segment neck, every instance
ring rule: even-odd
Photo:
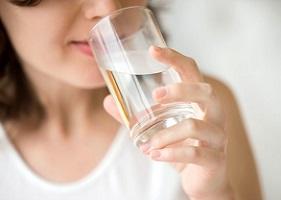
[[[65,95],[60,98],[55,95],[49,98],[45,96],[44,100],[41,100],[46,113],[46,118],[45,123],[48,127],[52,127],[54,130],[58,129],[62,134],[69,135],[78,133],[83,129],[80,127],[87,127],[92,130],[97,132],[101,130],[104,125],[103,122],[112,118],[104,111],[103,106],[103,100],[107,94],[107,90],[104,88],[99,89],[86,91],[70,91],[64,90],[59,93]]]
[[[37,75],[37,76],[28,77],[34,87],[33,89],[43,108],[45,115],[44,119],[38,127],[27,125],[25,125],[30,123],[21,122],[13,123],[11,124],[19,124],[15,126],[21,128],[18,130],[26,130],[26,132],[43,132],[46,134],[56,135],[62,137],[80,134],[78,135],[99,132],[106,132],[115,130],[117,124],[114,119],[107,114],[103,108],[103,102],[104,98],[108,93],[105,87],[93,89],[87,89],[75,87],[65,83],[55,80],[48,80],[49,78],[45,76],[41,77]]]

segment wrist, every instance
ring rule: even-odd
[[[228,184],[225,188],[206,196],[198,197],[190,197],[191,200],[236,200],[234,192],[231,186],[229,185]]]

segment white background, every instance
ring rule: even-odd
[[[234,92],[239,104],[245,123],[256,159],[257,165],[259,171],[265,199],[270,200],[281,200],[281,194],[281,113],[281,18],[281,0],[169,0],[157,0],[161,5],[166,8],[161,15],[163,29],[168,33],[169,41],[169,46],[174,48],[187,55],[195,58],[199,64],[202,71],[225,82]]]

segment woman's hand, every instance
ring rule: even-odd
[[[173,84],[162,88],[157,88],[153,93],[153,97],[160,103],[167,103],[176,101],[185,102],[196,102],[204,109],[205,113],[204,119],[200,120],[196,119],[187,119],[169,128],[162,130],[151,138],[150,142],[141,146],[142,151],[154,160],[167,162],[173,165],[180,174],[182,179],[182,185],[185,192],[191,199],[217,199],[233,199],[232,189],[229,184],[226,173],[226,147],[227,135],[224,130],[225,122],[224,114],[222,106],[210,85],[204,82],[202,75],[200,73],[194,60],[182,55],[175,51],[167,48],[152,47],[150,50],[151,55],[159,61],[174,68],[180,75],[183,81],[182,83]],[[113,105],[112,97],[107,97],[104,102],[106,110],[117,119],[121,121],[117,110]]]

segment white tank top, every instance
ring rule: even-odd
[[[103,159],[97,167],[85,177],[75,182],[60,184],[46,180],[32,171],[19,154],[7,136],[1,124],[0,125],[0,199],[7,200],[78,200],[170,200],[188,200],[182,189],[179,175],[169,164],[160,162],[152,161],[141,153],[132,143],[129,137],[126,128],[122,127],[119,130],[110,148]]]

